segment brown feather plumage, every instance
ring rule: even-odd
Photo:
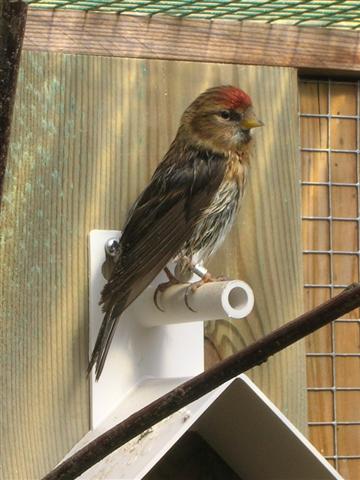
[[[240,124],[254,118],[250,98],[238,88],[228,86],[213,88],[199,96],[185,111],[177,134],[168,152],[156,170],[149,184],[130,210],[119,245],[119,251],[111,277],[102,292],[101,302],[105,314],[90,361],[89,372],[95,364],[96,378],[100,377],[116,326],[120,315],[151,282],[172,258],[199,254],[203,260],[216,250],[232,224],[245,186],[249,164],[250,133],[248,128],[242,128]]]

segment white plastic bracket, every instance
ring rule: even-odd
[[[91,373],[91,424],[93,429],[100,424],[138,384],[147,378],[191,377],[202,372],[204,368],[203,357],[203,322],[193,322],[182,324],[163,325],[151,328],[145,327],[135,320],[132,312],[136,311],[136,300],[131,307],[122,314],[112,342],[103,372],[98,382],[95,381],[94,372]],[[106,281],[102,274],[102,267],[105,261],[105,243],[112,238],[119,238],[121,231],[93,230],[90,234],[90,320],[89,333],[90,353],[93,349],[103,316],[99,305],[100,293]],[[151,285],[156,286],[160,283],[168,280],[162,272]]]
[[[173,285],[158,296],[158,304],[164,311],[159,310],[154,303],[154,294],[157,286],[168,280],[165,274],[161,272],[145,290],[126,310],[121,316],[107,357],[105,366],[99,381],[95,381],[93,371],[91,375],[91,420],[93,429],[109,416],[124,398],[143,381],[150,378],[162,379],[191,377],[202,372],[204,368],[203,321],[229,317],[234,318],[243,318],[251,312],[254,304],[254,297],[251,288],[246,283],[239,280],[207,283],[188,296],[191,305],[184,303],[188,285],[184,284]],[[95,230],[90,233],[90,352],[92,352],[103,317],[99,303],[101,291],[106,281],[102,273],[102,268],[106,260],[105,247],[108,240],[121,237],[119,231]],[[207,272],[200,264],[196,270],[200,275]],[[199,280],[200,276],[195,275],[189,280],[193,282]],[[173,271],[175,265],[171,264],[167,266]]]

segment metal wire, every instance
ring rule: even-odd
[[[313,114],[298,112],[301,118],[327,118],[327,131],[328,141],[327,148],[312,148],[305,146],[301,146],[301,152],[323,152],[327,154],[327,168],[328,176],[327,181],[316,181],[302,180],[302,186],[326,186],[328,191],[328,216],[303,215],[303,220],[322,221],[329,221],[329,249],[303,249],[304,255],[312,255],[324,254],[329,256],[329,283],[307,283],[303,286],[308,289],[325,288],[329,289],[332,297],[336,288],[343,288],[347,285],[334,283],[334,255],[353,255],[358,259],[357,272],[357,282],[360,278],[360,267],[359,263],[360,249],[360,180],[359,176],[360,160],[360,81],[347,84],[357,84],[357,115],[335,115],[330,113],[331,107],[331,86],[335,84],[344,84],[344,82],[336,82],[329,80],[327,84],[327,94],[328,114]],[[348,387],[342,387],[338,386],[336,358],[360,358],[360,350],[356,352],[342,353],[336,351],[336,324],[357,324],[360,328],[360,319],[339,319],[331,325],[331,352],[307,352],[307,358],[330,358],[332,363],[332,385],[323,387],[315,386],[307,388],[308,392],[332,392],[332,420],[326,421],[314,421],[308,422],[309,426],[331,426],[333,430],[333,444],[334,454],[325,456],[328,460],[333,460],[337,469],[339,468],[339,460],[360,459],[360,455],[339,455],[338,434],[338,426],[344,425],[349,426],[360,426],[360,420],[348,421],[340,421],[337,416],[337,392],[343,391],[350,392],[360,392],[360,384]],[[331,147],[331,119],[351,119],[356,121],[356,130],[357,134],[356,149],[335,149]],[[356,188],[357,198],[357,214],[353,217],[335,217],[333,213],[333,204],[332,191],[334,186],[339,187],[351,187]],[[334,250],[333,245],[333,221],[352,222],[357,222],[357,250]],[[332,153],[341,153],[346,154],[351,153],[356,155],[356,182],[333,182]]]
[[[360,29],[360,2],[351,0],[269,0],[242,0],[238,1],[218,0],[207,1],[203,0],[163,0],[159,1],[151,0],[28,0],[27,3],[31,4],[32,8],[53,9],[67,9],[91,11],[98,11],[122,14],[136,14],[154,16],[152,15],[164,14],[181,17],[187,17],[213,19],[253,20],[269,23],[284,23],[288,24],[356,29]]]

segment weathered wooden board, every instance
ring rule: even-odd
[[[212,20],[178,17],[166,15],[145,16],[139,15],[119,15],[100,12],[87,12],[53,9],[48,11],[30,8],[25,39],[25,48],[33,50],[127,57],[216,62],[238,64],[283,66],[300,68],[304,71],[315,71],[323,73],[333,72],[355,76],[360,71],[360,32],[353,30],[297,26],[282,24],[268,24],[258,21]]]
[[[143,187],[175,134],[181,112],[198,93],[210,86],[223,83],[239,84],[252,95],[259,116],[267,126],[258,132],[250,186],[241,219],[216,262],[218,271],[248,280],[255,290],[257,307],[249,321],[218,324],[209,328],[208,333],[223,357],[302,312],[300,245],[296,102],[297,92],[296,71],[291,69],[112,58],[24,52],[22,62],[12,135],[11,153],[6,174],[1,225],[0,261],[1,267],[1,365],[2,445],[4,449],[1,478],[38,478],[53,466],[89,428],[88,383],[86,376],[87,356],[88,289],[87,234],[93,228],[117,229],[122,225],[128,207]],[[301,429],[305,422],[304,346],[298,344],[255,370],[253,376],[258,384]]]

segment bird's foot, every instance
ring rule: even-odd
[[[205,272],[207,273],[203,274],[200,280],[192,283],[188,286],[185,292],[184,300],[186,305],[188,309],[195,313],[197,312],[190,306],[189,301],[189,295],[195,293],[197,289],[204,285],[204,284],[209,283],[221,281],[227,281],[228,279],[227,277],[223,276],[216,277],[212,276],[209,272]]]
[[[165,266],[164,271],[168,278],[168,281],[160,284],[157,287],[154,293],[154,297],[153,298],[155,306],[162,312],[164,312],[164,311],[159,305],[158,301],[158,297],[159,293],[163,293],[166,289],[174,285],[180,284],[179,280],[172,274],[172,272],[166,267]]]

